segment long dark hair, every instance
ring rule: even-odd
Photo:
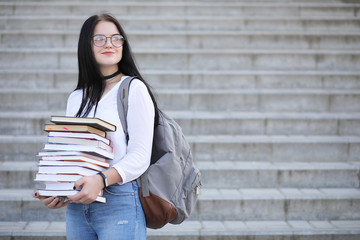
[[[94,15],[88,18],[84,23],[81,29],[78,44],[78,61],[79,73],[77,86],[75,90],[82,89],[83,91],[82,101],[79,109],[76,115],[78,117],[86,117],[95,105],[95,112],[105,86],[104,76],[102,74],[96,61],[92,50],[91,41],[96,24],[101,21],[106,21],[114,23],[120,33],[125,39],[123,46],[122,59],[118,64],[118,68],[123,75],[133,76],[142,81],[146,86],[152,99],[155,109],[156,122],[158,107],[155,98],[148,84],[141,75],[137,67],[126,35],[119,22],[115,18],[108,14],[103,14],[99,15]]]

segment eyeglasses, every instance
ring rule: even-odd
[[[94,45],[98,47],[102,47],[105,46],[108,38],[110,39],[110,41],[114,47],[118,48],[122,46],[123,45],[125,40],[123,36],[119,34],[115,34],[110,37],[105,37],[107,36],[100,34],[96,34],[98,35],[94,35],[92,39]]]

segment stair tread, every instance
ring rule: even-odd
[[[248,136],[242,135],[198,135],[196,136],[192,135],[188,135],[187,138],[190,142],[199,142],[234,143],[360,143],[360,136],[311,136],[295,135],[291,136],[279,135],[252,135]],[[47,137],[39,135],[30,135],[32,136],[24,135],[0,135],[0,143],[5,143],[9,142],[18,143],[37,143],[46,142]]]
[[[164,2],[160,1],[138,1],[134,2],[128,1],[123,2],[113,1],[107,1],[100,3],[92,1],[87,1],[87,6],[98,6],[102,7],[107,6],[137,6],[141,7],[148,6],[170,6],[177,7],[182,6],[215,7],[247,7],[245,6],[254,7],[278,7],[282,6],[289,7],[335,7],[352,8],[360,5],[356,3],[343,3],[334,1],[332,2],[327,1],[326,3],[319,1],[321,2],[275,2],[277,1],[269,3],[265,2],[254,2],[247,0],[242,1],[218,2],[205,2],[189,1],[183,2],[179,1],[168,1]],[[36,4],[39,6],[83,6],[82,2],[70,1],[52,1],[50,2],[37,2]],[[1,5],[8,6],[18,6],[16,5],[25,6],[32,6],[34,3],[23,1],[17,1],[13,2],[5,1],[0,3],[0,7]]]
[[[326,119],[334,119],[338,120],[343,119],[360,119],[360,113],[355,112],[353,113],[329,113],[325,112],[321,113],[311,112],[247,112],[240,112],[234,111],[230,112],[224,111],[225,112],[217,111],[182,111],[170,110],[165,112],[174,118],[179,119],[246,119],[294,119],[298,120],[307,119],[312,120],[317,119],[321,120]],[[48,118],[52,115],[61,115],[65,111],[2,111],[1,114],[0,119],[22,118],[29,119],[44,118]]]
[[[315,36],[360,36],[360,32],[348,31],[343,29],[335,31],[329,30],[325,31],[320,29],[317,31],[309,31],[279,30],[275,29],[271,31],[267,30],[250,30],[246,29],[242,31],[228,30],[212,30],[214,31],[206,30],[154,30],[150,31],[146,30],[128,30],[128,36],[143,35],[195,35],[193,36],[202,35],[210,35],[214,36],[218,35],[223,36],[223,35],[242,36],[258,36],[264,35],[277,36],[277,35],[284,36]],[[52,34],[57,35],[61,34],[72,35],[78,35],[79,31],[70,29],[66,30],[54,29],[0,29],[0,34]]]
[[[333,199],[339,200],[350,199],[360,199],[360,190],[357,188],[248,188],[228,189],[202,188],[200,192],[199,199],[200,201],[215,200],[266,200],[283,200],[285,199],[292,200],[290,199],[299,200],[303,199],[308,200]],[[34,193],[36,189],[0,189],[0,201],[39,201],[31,196]]]
[[[255,162],[239,161],[223,161],[219,162],[209,161],[200,161],[195,165],[201,170],[267,170],[271,171],[276,170],[313,170],[317,171],[324,170],[360,170],[360,161],[340,162],[273,162],[263,162],[259,161]],[[2,161],[0,164],[0,171],[36,171],[38,163],[37,161]]]
[[[134,16],[129,15],[125,16],[118,16],[119,21],[124,20],[138,21],[149,20],[159,20],[163,21],[170,20],[226,20],[245,20],[249,21],[254,20],[274,20],[297,21],[325,20],[334,21],[344,20],[349,21],[360,21],[360,18],[353,16],[326,16],[328,15],[320,16],[245,16],[219,15],[215,16],[209,15],[200,15],[172,16],[158,16],[150,15]],[[45,15],[41,16],[37,15],[13,15],[11,16],[0,16],[0,20],[4,19],[7,20],[71,20],[84,20],[88,15],[75,15]]]
[[[146,74],[159,74],[170,75],[174,74],[187,75],[198,75],[196,74],[205,75],[299,75],[303,76],[310,75],[333,75],[342,75],[346,76],[351,75],[356,76],[360,75],[360,71],[354,70],[330,70],[332,71],[324,70],[268,70],[210,70],[206,71],[200,70],[150,70],[148,69],[143,71],[145,75]],[[45,69],[29,69],[11,68],[1,69],[0,67],[0,73],[12,73],[16,74],[27,73],[34,73],[45,74],[43,73],[57,74],[61,73],[68,74],[76,74],[79,72],[75,69],[53,69],[49,68]]]
[[[197,49],[199,48],[191,49],[190,48],[184,49],[177,49],[173,48],[165,49],[144,49],[138,48],[133,50],[134,53],[141,54],[206,54],[267,54],[286,54],[309,55],[313,54],[336,55],[341,54],[358,55],[360,54],[360,50],[356,49],[237,49],[239,48],[231,49]],[[33,48],[29,47],[25,48],[13,47],[0,47],[0,52],[3,53],[14,53],[12,54],[21,53],[76,53],[77,49],[72,47],[52,48]]]
[[[270,234],[280,235],[287,234],[296,235],[305,234],[310,231],[314,234],[322,234],[326,233],[337,234],[360,234],[360,221],[354,220],[314,221],[308,221],[186,221],[179,225],[168,224],[164,228],[156,230],[148,229],[148,236],[156,236],[169,235],[175,236],[179,234],[194,235],[217,235],[221,234],[232,235],[242,235],[255,234],[259,235]],[[65,222],[59,222],[35,221],[33,222],[0,222],[0,236],[6,234],[16,236],[35,236],[39,235],[44,236],[65,236]]]
[[[257,88],[249,88],[245,89],[237,88],[210,89],[205,88],[201,89],[200,88],[196,89],[191,88],[186,89],[161,88],[156,90],[156,93],[163,94],[210,94],[214,95],[219,94],[277,94],[284,95],[282,94],[299,95],[318,94],[322,95],[341,94],[360,94],[360,89],[324,89],[302,88],[290,89],[286,88],[280,89],[269,89],[265,88],[261,89]],[[69,89],[47,88],[49,89],[33,89],[13,88],[9,88],[0,88],[0,93],[9,94],[19,93],[42,94],[51,93],[70,94]]]

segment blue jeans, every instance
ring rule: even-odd
[[[67,240],[99,240],[113,240],[117,239],[126,240],[146,240],[146,224],[144,215],[138,195],[138,187],[136,181],[132,181],[123,185],[114,184],[106,188],[103,195],[106,199],[106,203],[94,202],[90,204],[80,204],[72,203],[67,206],[66,217],[66,226]]]

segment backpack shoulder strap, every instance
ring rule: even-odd
[[[119,87],[117,101],[117,105],[119,117],[127,140],[128,142],[129,138],[127,127],[127,123],[126,118],[127,120],[128,104],[129,90],[131,82],[137,77],[128,77],[122,81]]]
[[[127,143],[129,140],[129,138],[126,118],[127,120],[128,104],[129,90],[132,80],[136,79],[136,77],[128,77],[122,81],[119,87],[117,99],[117,105],[119,117],[126,137]],[[144,198],[145,197],[150,196],[148,184],[147,171],[141,175],[137,180],[140,187],[141,186],[142,188]]]

